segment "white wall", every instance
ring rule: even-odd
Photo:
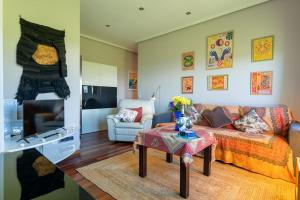
[[[16,64],[16,48],[20,35],[19,15],[21,15],[23,18],[32,22],[52,27],[61,30],[65,30],[66,34],[65,40],[66,46],[66,58],[68,69],[68,76],[66,79],[71,91],[71,96],[65,102],[65,126],[74,126],[79,128],[80,124],[80,0],[50,0],[52,1],[42,0],[37,1],[35,0],[4,0],[4,71],[4,98],[14,98],[17,91],[17,89],[22,72],[22,67]],[[56,95],[52,94],[45,94],[43,95],[39,95],[38,99],[45,98],[56,98]]]
[[[298,88],[300,84],[299,77],[300,71],[298,55],[300,28],[298,21],[300,14],[299,10],[300,4],[300,0],[272,0],[272,1],[215,19],[156,38],[139,43],[139,95],[143,98],[149,98],[157,86],[161,84],[161,108],[158,108],[158,102],[156,108],[159,112],[166,111],[168,103],[173,95],[181,95],[181,76],[194,75],[194,94],[188,95],[182,95],[189,97],[195,102],[222,104],[276,104],[281,103],[289,105],[295,113],[300,117],[300,96]],[[234,30],[234,67],[230,69],[210,70],[206,71],[206,36],[230,30]],[[275,49],[274,60],[261,62],[251,62],[251,39],[268,35],[275,35]],[[257,71],[265,71],[270,70],[274,71],[273,76],[273,94],[270,96],[254,96],[250,95],[250,72]],[[229,74],[229,91],[207,91],[207,76],[216,74]],[[196,66],[194,71],[181,71],[181,53],[187,51],[195,51],[196,57]]]
[[[138,98],[138,91],[128,90],[128,71],[137,71],[138,62],[136,53],[105,44],[101,42],[93,40],[83,37],[81,37],[80,52],[84,60],[103,64],[117,67],[118,85],[117,93],[118,99],[131,98]]]
[[[3,2],[4,1],[0,0],[0,152],[2,152],[4,148],[4,142],[3,144],[4,139],[3,134],[4,136],[3,122],[4,124],[3,113]],[[1,200],[1,196],[0,194],[0,198]],[[1,195],[1,190],[0,193]]]
[[[102,86],[113,87],[117,87],[117,67],[108,65],[85,61],[82,61],[82,85]],[[106,116],[110,114],[115,113],[115,108],[104,108],[102,109],[88,109],[82,110],[82,133],[89,133],[98,131],[103,130],[107,130]]]
[[[3,118],[3,2],[4,1],[0,0],[0,152],[2,152],[4,148],[4,139]],[[0,200],[4,200],[4,183],[2,178],[0,178]],[[0,177],[3,177],[4,175],[3,157],[4,156],[0,154]]]

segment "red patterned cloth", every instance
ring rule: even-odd
[[[134,144],[135,148],[138,145],[143,145],[147,147],[163,151],[169,153],[177,155],[182,157],[185,163],[190,163],[193,161],[192,156],[198,153],[203,150],[210,145],[213,145],[213,152],[216,145],[216,140],[212,133],[205,130],[201,130],[197,129],[196,132],[198,138],[192,139],[188,139],[178,136],[178,131],[174,131],[174,125],[171,126],[168,126],[152,129],[148,131],[140,132],[137,136]]]
[[[286,138],[288,133],[288,129],[293,119],[290,109],[287,106],[283,105],[276,105],[278,106],[268,107],[254,107],[246,106],[242,107],[241,111],[242,111],[241,115],[244,115],[251,111],[250,110],[254,109],[259,116],[270,126],[271,130],[268,134],[282,136]]]

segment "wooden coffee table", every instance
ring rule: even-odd
[[[194,130],[197,134],[198,138],[194,139],[190,139],[178,137],[176,131],[174,131],[174,126],[167,126],[169,127],[156,128],[146,132],[139,133],[135,142],[135,145],[138,145],[139,151],[139,177],[147,177],[147,149],[151,148],[166,152],[166,161],[171,164],[173,160],[173,155],[177,155],[180,156],[180,195],[184,198],[189,198],[189,181],[190,165],[192,161],[192,156],[204,150],[204,154],[203,175],[209,176],[211,172],[212,151],[212,147],[216,142],[215,137],[203,130]]]

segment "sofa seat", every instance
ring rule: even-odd
[[[115,127],[118,128],[123,128],[138,129],[142,129],[144,128],[143,124],[142,124],[138,122],[131,123],[123,122],[119,122],[117,123],[116,123]]]
[[[265,134],[251,134],[226,128],[218,128],[218,129],[205,126],[194,125],[193,130],[205,130],[213,133],[217,140],[217,144],[215,152],[215,159],[220,161],[240,167],[250,171],[274,178],[281,179],[290,182],[295,183],[292,149],[283,137]],[[162,123],[157,125],[156,127],[171,126],[175,126],[174,122],[170,123]]]
[[[290,182],[295,182],[292,151],[286,140],[279,136],[263,134],[252,134],[229,129],[221,128],[217,129],[205,126],[199,126],[197,125],[192,128],[213,132],[218,142],[215,152],[215,159],[222,161],[225,163],[230,163],[245,169],[274,178],[278,178]]]

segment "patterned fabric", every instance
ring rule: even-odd
[[[193,139],[187,139],[177,136],[178,132],[174,130],[174,125],[170,126],[167,126],[159,128],[152,129],[148,131],[138,133],[134,145],[135,148],[138,145],[143,145],[147,147],[152,148],[176,155],[181,156],[186,164],[193,162],[192,156],[198,153],[210,145],[213,145],[213,152],[216,145],[216,140],[212,133],[205,130],[197,130],[196,133],[199,138]]]
[[[259,117],[255,111],[256,110],[251,110],[251,111],[239,119],[234,122],[234,126],[239,130],[244,132],[253,133],[263,133],[270,130],[270,129],[266,123]]]
[[[117,114],[115,115],[115,119],[116,118],[123,122],[134,122],[136,117],[138,113],[138,112],[133,110],[122,108],[121,108]]]
[[[186,109],[185,110],[185,115],[189,117],[190,117],[191,121],[192,119],[193,124],[196,123],[196,122],[200,116],[200,114],[199,114],[194,106],[191,106]]]
[[[259,116],[268,124],[271,130],[269,132],[270,135],[278,135],[282,136],[287,137],[288,131],[289,126],[293,120],[291,112],[287,106],[283,105],[277,105],[279,106],[269,107],[250,107],[248,106],[242,107],[242,115],[247,114],[250,110],[254,109]]]
[[[141,122],[141,121],[143,114],[143,107],[140,107],[136,108],[126,108],[132,110],[137,111],[137,116],[135,118],[134,122]]]
[[[262,134],[254,134],[221,128],[217,129],[203,126],[194,126],[194,130],[205,130],[208,132],[213,132],[217,140],[217,144],[215,152],[215,159],[227,163],[231,163],[237,166],[248,170],[254,172],[274,178],[276,178],[295,183],[292,151],[287,142],[281,137]]]

